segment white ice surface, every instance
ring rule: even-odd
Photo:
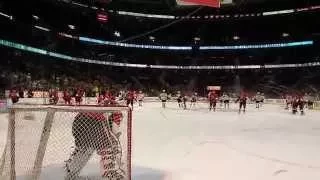
[[[175,103],[169,103],[167,109],[162,109],[160,103],[148,103],[141,107],[135,107],[133,114],[133,137],[132,168],[133,180],[242,180],[320,180],[320,111],[307,111],[305,116],[293,115],[276,105],[266,105],[258,111],[250,104],[246,113],[239,116],[235,109],[228,112],[219,111],[215,112],[208,112],[206,104],[199,104],[197,109],[189,110],[182,110],[177,108]],[[7,115],[3,113],[0,117],[0,150],[2,150],[6,136]],[[44,173],[51,176],[63,173],[53,163],[52,168],[45,169]],[[97,167],[90,167],[85,169],[89,173],[94,172]]]

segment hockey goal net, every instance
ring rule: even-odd
[[[131,180],[131,121],[132,113],[129,107],[65,106],[23,105],[15,105],[9,109],[8,136],[6,146],[0,162],[0,179],[3,180],[34,180],[38,179],[49,180],[57,180],[61,179],[70,180],[86,179],[117,180]]]

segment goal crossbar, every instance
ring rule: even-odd
[[[40,111],[47,110],[65,112],[89,112],[87,111],[93,112],[97,112],[116,111],[131,111],[131,109],[127,106],[83,106],[63,106],[41,105],[14,105],[8,108],[9,110],[20,111]]]

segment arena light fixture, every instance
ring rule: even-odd
[[[289,37],[289,34],[287,33],[282,33],[282,37]]]
[[[75,28],[75,26],[70,24],[70,25],[67,26],[72,30],[76,29]]]
[[[34,26],[36,28],[43,31],[49,32],[50,30],[50,29],[40,26],[36,26],[38,25]]]
[[[137,13],[133,12],[121,11],[116,11],[117,14],[122,15],[134,16],[139,17],[155,18],[162,19],[174,19],[175,17],[176,16],[169,15],[165,15],[151,14]]]
[[[114,34],[116,37],[120,37],[121,35],[119,31],[115,31]]]
[[[287,10],[274,11],[264,12],[262,13],[264,17],[265,16],[273,15],[284,14],[289,14],[294,12],[294,9],[289,9]]]
[[[155,37],[153,36],[149,36],[149,38],[153,43],[155,41]]]
[[[35,15],[32,15],[33,19],[35,19],[37,21],[40,19],[39,16]]]
[[[58,35],[62,37],[73,39],[78,39],[78,37],[77,36],[73,36],[70,34],[65,33],[61,32],[59,32]]]
[[[0,16],[3,16],[10,19],[11,20],[13,20],[13,16],[11,16],[2,12],[0,12]]]
[[[239,40],[241,38],[238,36],[233,36],[233,40]]]
[[[200,41],[201,40],[200,37],[194,37],[194,41]]]
[[[83,7],[87,8],[89,6],[81,3],[75,2],[74,2],[73,0],[72,4]]]

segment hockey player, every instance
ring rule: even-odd
[[[254,97],[256,104],[256,108],[260,109],[258,108],[260,108],[263,101],[263,97],[262,94],[259,93],[261,92],[257,92],[256,96]]]
[[[197,100],[197,93],[194,93],[191,97],[191,101],[190,108],[195,107]]]
[[[97,97],[97,101],[98,105],[103,105],[104,103],[105,98],[103,94],[101,94]]]
[[[114,97],[112,92],[111,91],[107,91],[105,92],[103,98],[104,96],[104,104],[107,105],[111,105],[112,103],[115,99],[115,97]]]
[[[239,115],[241,113],[241,109],[243,109],[244,114],[246,110],[246,105],[248,97],[247,96],[245,93],[241,93],[237,100],[235,101],[238,102],[239,102]]]
[[[186,110],[187,108],[187,104],[186,106],[188,98],[186,95],[184,95],[182,101],[183,99],[183,109]]]
[[[180,108],[184,107],[182,105],[182,100],[183,98],[181,94],[179,94],[177,98],[177,100],[179,108]]]
[[[130,108],[133,109],[133,104],[135,99],[134,96],[135,96],[133,91],[128,91],[126,97],[127,102],[127,106],[128,106],[132,107]]]
[[[30,88],[27,92],[27,96],[28,98],[32,98],[34,95],[32,90]]]
[[[264,93],[261,93],[261,102],[260,107],[262,107],[262,105],[263,105],[265,100],[265,96]]]
[[[292,105],[292,113],[295,114],[297,113],[298,109],[298,107],[302,116],[304,113],[304,102],[301,96],[296,96],[293,98]]]
[[[71,98],[72,100],[71,95],[68,90],[65,90],[63,93],[63,99],[65,103],[66,104],[70,105],[71,103]]]
[[[313,109],[314,107],[314,99],[311,95],[306,93],[304,97],[305,99],[306,105],[308,109]]]
[[[136,91],[133,91],[134,100],[137,102],[137,98],[138,94]]]
[[[125,176],[125,171],[121,168],[123,161],[121,163],[122,153],[121,145],[119,139],[122,133],[118,131],[123,118],[122,112],[105,113],[95,112],[81,112],[77,114],[72,124],[72,134],[74,138],[75,143],[75,147],[70,157],[66,162],[65,167],[66,173],[65,180],[75,180],[79,179],[79,175],[84,166],[88,163],[88,162],[95,151],[100,157],[101,174],[102,178],[106,179],[115,180],[124,180]]]
[[[24,92],[23,88],[19,88],[18,93],[19,98],[24,98]]]
[[[165,90],[162,90],[162,92],[159,96],[160,99],[162,103],[162,108],[166,108],[166,102],[168,99],[168,95]]]
[[[218,100],[220,105],[220,109],[221,107],[222,109],[224,102],[222,98],[222,95],[220,98],[218,95]]]
[[[286,105],[285,103],[285,109],[288,110],[291,105],[292,107],[292,103],[293,99],[292,96],[288,95],[285,96],[285,101]]]
[[[118,99],[120,101],[125,100],[126,94],[122,89],[120,92],[119,90]]]
[[[209,102],[209,111],[211,111],[213,109],[214,112],[216,109],[217,99],[217,95],[214,91],[210,91],[212,92],[209,92],[208,96]]]
[[[139,93],[137,95],[138,102],[140,107],[142,106],[142,103],[144,99],[144,93],[141,91],[139,91]]]
[[[19,97],[16,90],[14,89],[10,91],[9,98],[11,99],[12,103],[13,104],[17,103],[19,101]]]
[[[57,90],[53,89],[49,92],[49,103],[52,104],[57,104],[59,99]]]
[[[84,95],[84,90],[80,89],[78,89],[75,95],[75,99],[76,105],[80,105],[83,100],[83,98],[82,98]]]
[[[183,98],[180,91],[177,91],[176,97],[177,95],[177,100],[179,108],[182,108],[182,98]]]
[[[221,98],[223,102],[224,105],[224,109],[228,109],[227,108],[229,109],[230,97],[225,93],[224,92]]]

